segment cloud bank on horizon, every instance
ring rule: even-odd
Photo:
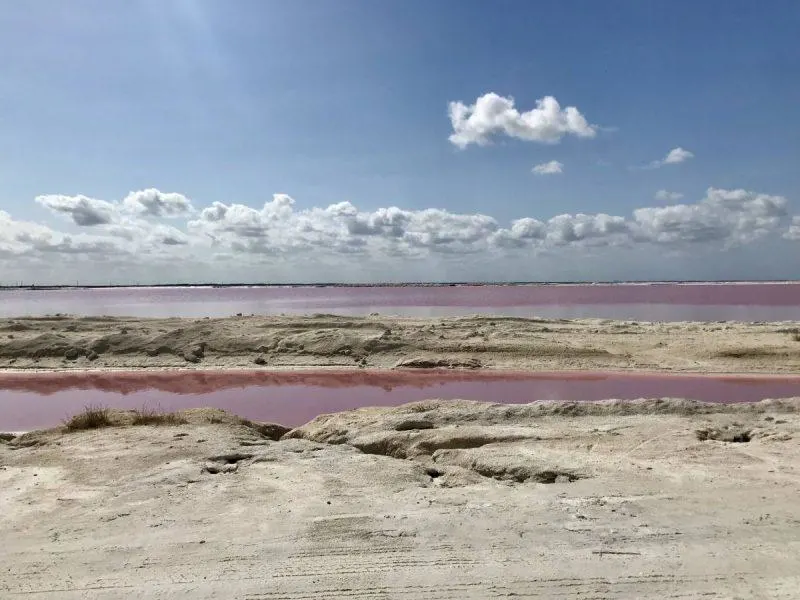
[[[253,274],[280,264],[285,281],[328,280],[333,266],[344,280],[359,279],[352,266],[363,266],[366,272],[394,272],[396,281],[404,279],[403,265],[452,264],[465,256],[480,264],[522,264],[528,259],[564,255],[576,260],[618,250],[656,250],[661,259],[748,247],[769,238],[791,243],[800,240],[800,215],[791,215],[787,198],[749,190],[708,188],[704,196],[693,203],[676,203],[685,195],[661,188],[654,195],[661,205],[638,207],[625,216],[599,212],[520,217],[504,223],[490,215],[431,208],[410,210],[392,206],[363,211],[348,201],[298,210],[291,195],[277,193],[259,209],[242,203],[217,201],[199,208],[186,195],[152,188],[134,191],[117,201],[79,195],[47,194],[35,198],[61,225],[19,220],[0,210],[0,260],[15,264],[15,273],[42,274],[60,284],[64,273],[84,275],[86,283],[135,268],[139,273],[158,272],[191,278],[224,281],[231,276],[230,263],[250,269]],[[470,104],[450,102],[451,144],[462,150],[471,145],[486,146],[501,136],[543,144],[555,144],[567,136],[585,139],[597,137],[600,127],[590,124],[575,106],[562,107],[553,96],[545,96],[530,110],[519,112],[513,99],[489,92]],[[693,158],[694,153],[677,146],[644,169],[676,165]],[[563,174],[565,165],[557,159],[535,165],[531,172],[540,176]],[[85,272],[87,265],[102,265],[103,276]],[[510,271],[498,279],[531,279]],[[303,276],[289,276],[302,267]]]
[[[787,198],[741,189],[708,189],[704,197],[693,203],[638,207],[628,215],[592,214],[561,214],[548,217],[525,216],[503,224],[489,214],[458,213],[436,208],[408,210],[392,206],[364,212],[349,202],[298,210],[292,197],[277,193],[260,208],[217,201],[199,209],[185,195],[150,189],[132,192],[118,202],[82,196],[46,195],[35,199],[65,226],[53,227],[40,223],[16,220],[8,213],[0,210],[0,260],[31,274],[55,264],[72,274],[81,272],[87,284],[93,275],[84,271],[87,264],[101,263],[106,271],[135,267],[166,269],[179,279],[182,267],[193,265],[210,280],[226,281],[227,264],[269,267],[277,263],[292,270],[302,265],[326,264],[324,272],[309,271],[308,280],[336,280],[328,270],[331,265],[369,265],[386,270],[395,269],[401,281],[404,263],[429,264],[462,260],[505,263],[566,253],[576,259],[614,250],[657,250],[660,255],[688,256],[750,246],[769,238],[781,238],[788,244],[800,240],[800,215],[790,215]]]

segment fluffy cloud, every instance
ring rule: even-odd
[[[0,254],[7,265],[6,278],[14,269],[23,274],[46,268],[61,274],[61,266],[79,263],[73,273],[84,280],[86,261],[106,264],[106,275],[119,268],[126,272],[146,273],[151,266],[167,278],[191,271],[195,277],[225,280],[227,263],[245,278],[259,271],[246,271],[255,267],[275,269],[290,279],[326,277],[358,264],[379,279],[401,272],[411,260],[436,279],[436,264],[461,264],[465,273],[491,260],[524,266],[525,257],[602,256],[616,248],[660,252],[667,247],[671,254],[702,248],[709,250],[748,246],[763,238],[800,240],[800,216],[790,216],[786,198],[749,191],[709,188],[701,201],[690,203],[643,207],[626,216],[601,213],[562,214],[546,218],[522,217],[503,225],[490,215],[461,213],[436,208],[409,210],[393,206],[363,212],[348,201],[299,211],[290,195],[277,194],[259,208],[233,203],[214,202],[176,226],[128,213],[124,202],[113,204],[79,197],[49,196],[36,199],[58,214],[65,214],[91,232],[76,234],[58,231],[42,224],[15,220],[8,213],[0,211]],[[467,262],[448,259],[471,255]],[[101,213],[102,219],[86,216]]]
[[[212,240],[214,244],[239,252],[273,255],[312,251],[331,253],[418,257],[427,254],[475,253],[527,247],[534,250],[553,250],[561,247],[628,246],[636,244],[665,245],[677,248],[698,243],[717,243],[724,247],[749,243],[781,228],[789,221],[786,198],[739,190],[710,189],[700,203],[636,209],[630,217],[603,214],[563,214],[544,220],[528,217],[517,219],[504,228],[492,217],[480,214],[461,214],[439,209],[409,210],[391,207],[364,213],[348,202],[296,212],[291,197],[277,195],[260,209],[237,204],[216,203],[202,211],[197,219],[188,224],[192,235]]]
[[[585,118],[576,107],[570,106],[562,109],[558,101],[552,96],[547,96],[537,101],[536,107],[526,112],[520,113],[514,106],[514,99],[491,92],[480,96],[471,106],[460,102],[450,102],[448,113],[454,131],[449,137],[450,142],[462,149],[471,144],[485,145],[489,143],[493,136],[503,134],[512,138],[543,143],[555,143],[568,134],[589,139],[596,135],[597,127],[589,124]]]
[[[559,215],[548,220],[546,241],[555,246],[563,246],[572,244],[593,245],[622,245],[628,243],[629,233],[629,225],[623,217],[607,215],[602,213],[593,215],[579,213],[575,215],[567,214]]]
[[[37,202],[55,213],[67,216],[78,226],[89,227],[111,223],[115,219],[116,206],[110,203],[80,195],[76,196],[56,195],[43,195],[36,198]]]
[[[694,157],[693,153],[684,149],[680,147],[678,147],[671,150],[663,160],[663,164],[678,164],[684,162],[689,159]]]
[[[669,151],[663,159],[653,161],[647,165],[647,168],[653,169],[662,167],[666,165],[679,164],[684,162],[694,157],[693,153],[680,147],[676,147]]]
[[[121,204],[128,211],[134,214],[153,217],[180,217],[194,212],[191,201],[183,195],[176,193],[165,193],[153,188],[145,190],[130,192]]]
[[[121,202],[110,202],[81,195],[74,196],[60,195],[43,195],[36,198],[37,202],[57,214],[69,217],[75,225],[82,227],[94,227],[134,221],[140,218],[173,218],[190,215],[194,211],[191,201],[180,193],[165,193],[153,188],[143,190],[130,192]]]
[[[130,220],[102,228],[102,232],[107,238],[126,241],[138,246],[145,251],[156,249],[161,245],[174,246],[181,246],[190,244],[190,238],[182,231],[172,226],[144,221]]]
[[[49,254],[72,255],[96,255],[105,256],[116,255],[125,251],[111,239],[90,235],[71,235],[56,231],[46,226],[34,223],[14,220],[8,213],[0,211],[0,250],[18,256]]]
[[[656,191],[654,198],[657,200],[667,202],[672,202],[677,201],[683,198],[684,194],[677,192],[673,192],[663,189]]]
[[[637,239],[658,244],[681,245],[702,242],[719,242],[726,246],[748,243],[779,229],[788,218],[787,209],[788,202],[785,198],[741,190],[726,190],[709,188],[705,198],[697,204],[678,204],[664,207],[636,209],[633,214]]]
[[[29,241],[37,238],[46,239],[52,238],[54,234],[51,229],[42,225],[21,221],[15,221],[6,211],[0,211],[0,250],[7,255],[16,255],[25,253],[29,248]]]
[[[259,210],[239,204],[226,205],[218,202],[200,212],[199,218],[188,223],[189,230],[196,235],[210,239],[216,244],[227,245],[238,251],[266,254],[282,254],[314,250],[344,253],[365,253],[371,250],[379,253],[416,255],[422,249],[444,253],[476,251],[499,226],[494,219],[484,215],[464,215],[438,209],[407,211],[396,207],[382,208],[372,212],[360,212],[349,202],[336,203],[325,208],[294,211],[294,199],[282,194],[277,194]]]
[[[47,261],[76,259],[113,260],[130,259],[133,263],[146,257],[156,257],[171,253],[173,260],[181,254],[180,248],[188,246],[193,242],[188,235],[178,228],[145,217],[174,216],[191,209],[191,205],[180,194],[163,194],[154,189],[141,192],[133,192],[122,202],[113,203],[85,196],[45,195],[36,198],[36,202],[58,215],[67,217],[74,225],[90,232],[77,234],[58,231],[42,224],[15,220],[6,212],[0,210],[0,254],[31,259],[47,257]]]
[[[533,167],[532,172],[537,175],[544,175],[559,174],[563,173],[563,169],[564,165],[561,162],[554,160],[548,162],[539,164]]]

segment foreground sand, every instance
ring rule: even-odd
[[[164,369],[194,367],[208,369],[329,367],[438,367],[531,370],[639,370],[673,372],[761,373],[797,373],[800,369],[800,323],[648,323],[602,320],[548,320],[481,316],[444,319],[408,319],[376,315],[364,318],[322,315],[307,317],[237,317],[218,319],[75,318],[66,316],[0,319],[0,370]]]
[[[357,598],[481,599],[492,598],[797,598],[800,594],[800,398],[747,405],[707,405],[677,400],[567,404],[502,405],[425,402],[392,409],[367,409],[321,417],[273,442],[285,431],[276,427],[260,427],[215,410],[188,411],[188,424],[173,426],[121,426],[72,433],[56,430],[25,435],[0,444],[0,597],[79,599],[177,598],[266,599]]]

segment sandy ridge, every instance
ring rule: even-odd
[[[800,373],[800,322],[746,323],[731,322],[653,323],[592,319],[568,320],[529,319],[485,316],[419,319],[380,316],[356,317],[317,315],[305,317],[269,317],[247,316],[216,319],[151,319],[104,317],[100,318],[59,316],[31,318],[0,319],[0,370],[114,370],[196,368],[205,369],[286,368],[367,368],[424,367],[517,370],[598,370],[725,373]]]

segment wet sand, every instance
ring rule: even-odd
[[[217,411],[199,410],[184,412],[185,425],[131,426],[128,414],[111,415],[117,427],[69,433],[58,429],[0,441],[0,537],[0,595],[4,598],[116,599],[129,598],[358,598],[481,599],[497,597],[584,598],[796,598],[800,585],[800,444],[800,399],[737,405],[705,405],[681,400],[517,405],[424,402],[391,409],[365,409],[320,417],[274,441],[283,430],[255,425]]]
[[[800,373],[800,322],[761,323],[709,322],[686,323],[676,322],[653,323],[591,319],[531,319],[483,316],[427,319],[318,315],[306,317],[236,317],[216,319],[149,319],[114,317],[51,317],[0,319],[0,369],[7,371],[128,370],[198,369],[397,368],[441,368],[520,371],[639,371],[711,373]]]

